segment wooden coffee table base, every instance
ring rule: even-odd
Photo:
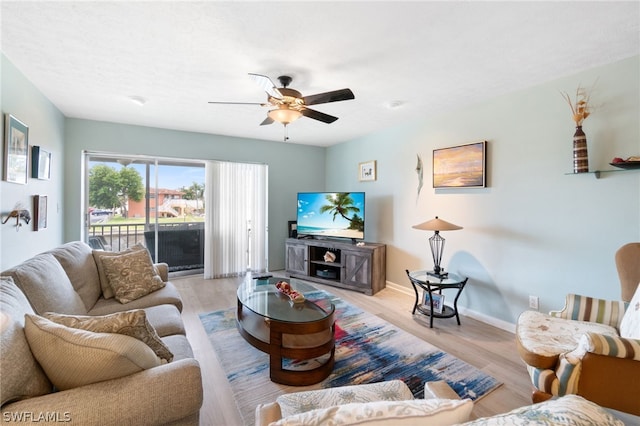
[[[284,322],[266,319],[246,308],[238,300],[237,315],[237,326],[240,333],[246,341],[259,350],[269,354],[270,362],[270,379],[277,383],[294,386],[305,386],[317,383],[328,377],[333,370],[335,361],[335,327],[333,314],[319,321],[300,323]],[[315,368],[304,370],[291,370],[282,368],[283,359],[304,360],[312,360],[323,356],[323,364]],[[290,347],[285,345],[289,339],[294,341],[298,338],[312,341],[298,347]],[[312,342],[317,339],[317,344]]]

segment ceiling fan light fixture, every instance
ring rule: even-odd
[[[287,125],[301,117],[303,115],[300,111],[287,108],[288,107],[284,106],[277,109],[271,110],[268,112],[268,116],[273,120],[278,122],[286,126]]]

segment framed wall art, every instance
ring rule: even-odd
[[[433,188],[479,188],[486,187],[486,141],[475,143],[433,150]]]
[[[288,237],[291,238],[297,238],[297,221],[288,221]]]
[[[440,314],[443,312],[444,304],[444,295],[442,294],[432,293],[433,305],[433,312]],[[431,300],[429,296],[429,292],[424,290],[423,307],[424,309],[431,310]]]
[[[376,162],[374,159],[373,161],[361,162],[358,169],[359,181],[375,181],[377,177],[376,176]]]
[[[32,178],[48,180],[50,179],[51,169],[51,153],[45,150],[38,146],[32,146]]]
[[[3,178],[8,182],[23,184],[27,184],[28,162],[28,126],[10,114],[6,114],[5,129],[4,158],[4,169]]]
[[[34,219],[33,217],[34,224],[34,231],[39,231],[47,228],[47,196],[39,195],[34,195]]]

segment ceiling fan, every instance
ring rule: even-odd
[[[287,87],[293,79],[289,76],[284,75],[277,77],[283,87],[277,89],[274,83],[269,77],[259,74],[249,73],[250,78],[258,84],[268,94],[266,103],[228,102],[208,102],[211,104],[239,104],[250,105],[271,106],[276,108],[269,111],[266,118],[260,125],[266,125],[271,124],[275,121],[282,123],[285,127],[289,124],[302,116],[317,120],[326,123],[332,123],[339,118],[308,108],[309,105],[314,105],[339,101],[355,99],[353,92],[347,88],[308,96],[304,96],[298,91]]]

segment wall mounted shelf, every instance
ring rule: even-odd
[[[586,175],[590,174],[594,175],[596,179],[599,179],[603,173],[605,174],[610,173],[625,172],[636,171],[640,170],[640,169],[610,169],[606,170],[598,170],[586,172],[578,173],[571,172],[569,173],[565,173],[565,175]]]

